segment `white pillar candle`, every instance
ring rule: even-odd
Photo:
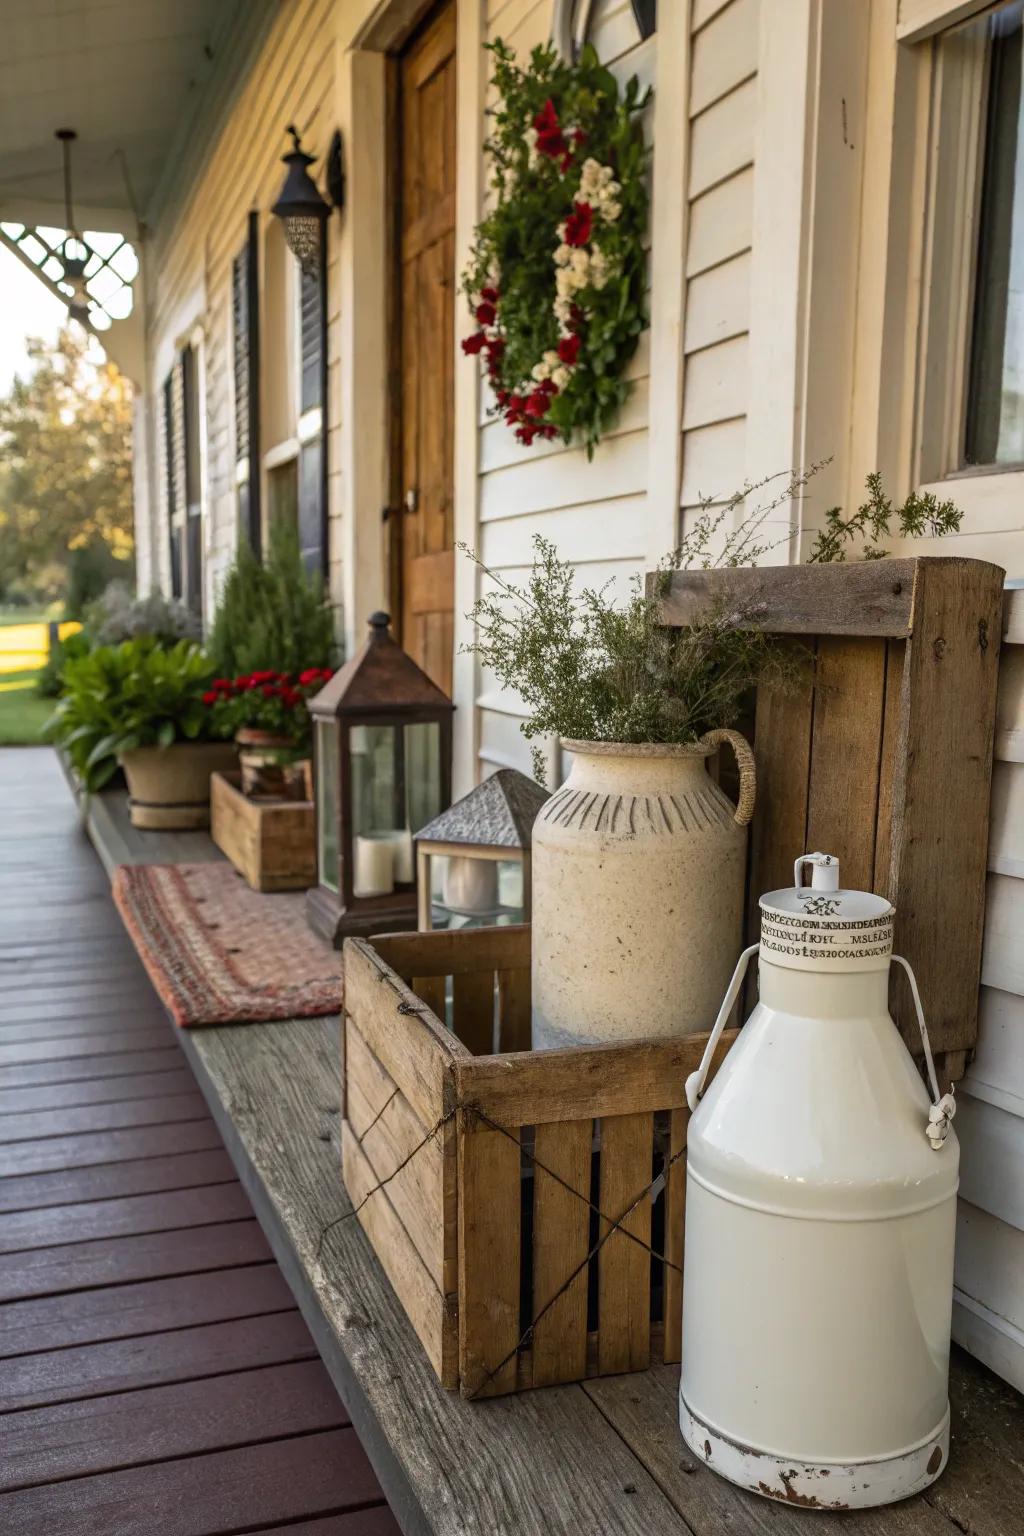
[[[493,910],[497,903],[497,866],[494,861],[466,856],[448,856],[444,881],[444,904],[453,910],[471,913],[485,913]]]
[[[414,879],[413,848],[411,831],[407,828],[394,830],[388,834],[392,844],[394,859],[394,881],[400,884],[411,884]]]
[[[355,896],[371,896],[391,893],[394,889],[394,847],[389,833],[366,836],[357,836],[355,840],[355,866],[353,888]]]

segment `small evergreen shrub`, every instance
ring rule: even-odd
[[[207,647],[218,675],[230,678],[260,670],[296,675],[310,668],[332,668],[336,655],[332,616],[320,577],[308,574],[303,564],[296,532],[285,523],[273,526],[266,563],[262,565],[245,539],[240,540],[236,558],[223,586]]]

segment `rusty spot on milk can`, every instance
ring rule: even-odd
[[[941,1447],[936,1446],[930,1456],[926,1468],[928,1474],[934,1476],[939,1470],[942,1464],[942,1452]]]
[[[824,1501],[813,1495],[801,1493],[792,1484],[798,1474],[795,1468],[779,1474],[783,1487],[782,1491],[760,1480],[758,1486],[764,1496],[780,1501],[784,1501],[802,1508],[843,1510],[849,1507],[840,1500]]]

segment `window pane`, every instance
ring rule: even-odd
[[[333,720],[316,722],[317,742],[317,756],[315,786],[317,805],[316,813],[319,844],[318,849],[318,877],[321,885],[335,892],[339,891],[339,868],[337,791],[339,770],[337,728]]]
[[[1000,10],[988,19],[991,41],[988,105],[965,452],[967,464],[1024,463],[1024,92],[1022,86],[1022,41],[1024,34],[1024,4],[1017,3]]]

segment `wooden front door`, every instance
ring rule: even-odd
[[[455,252],[454,247],[456,154],[456,0],[445,0],[398,61],[401,157],[399,352],[401,361],[400,418],[400,541],[401,637],[405,650],[447,694],[452,688],[454,553],[453,470]]]

